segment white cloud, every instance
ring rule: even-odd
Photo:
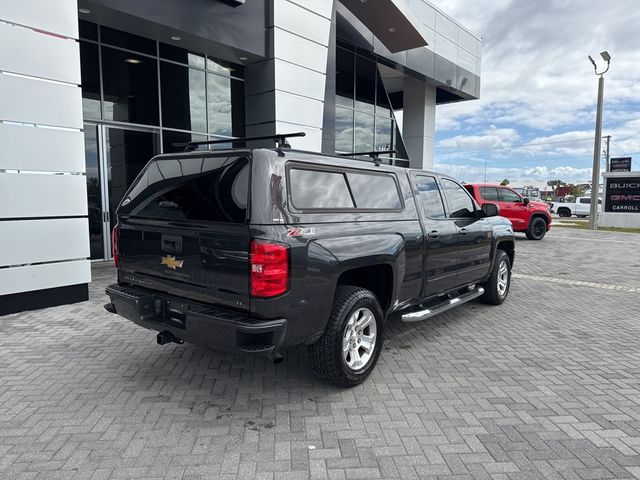
[[[507,177],[511,183],[518,184],[529,184],[535,182],[545,182],[550,179],[560,179],[567,182],[585,182],[591,179],[591,168],[577,168],[569,166],[559,166],[551,168],[542,165],[524,168],[512,167],[500,168],[492,167],[484,168],[476,164],[472,166],[466,165],[454,165],[446,163],[437,163],[434,167],[436,171],[448,174],[459,180],[469,183],[476,182],[498,182]]]
[[[439,142],[439,146],[444,148],[451,147],[461,149],[468,149],[473,150],[482,149],[503,148],[512,145],[519,140],[520,136],[516,130],[508,128],[498,128],[492,126],[480,134],[476,135],[459,135],[447,138]]]
[[[591,0],[479,0],[472,2],[465,0],[434,0],[435,4],[460,22],[484,37],[481,100],[438,106],[436,127],[440,132],[475,123],[494,124],[501,128],[508,128],[516,125],[551,132],[555,130],[594,123],[597,82],[592,67],[586,58],[589,53],[596,58],[601,50],[608,50],[613,58],[610,72],[606,74],[604,124],[617,120],[610,117],[621,105],[640,101],[640,48],[638,48],[640,16],[637,0],[618,0],[604,4]]]

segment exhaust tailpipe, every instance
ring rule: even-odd
[[[272,352],[268,354],[268,358],[274,363],[272,364],[278,364],[282,362],[283,361],[283,357],[282,356],[279,352],[275,351]]]

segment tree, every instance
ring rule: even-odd
[[[561,186],[565,186],[567,184],[563,181],[558,179],[556,180],[551,180],[547,182],[547,185],[555,190],[556,188]]]
[[[575,198],[583,196],[584,192],[584,188],[578,185],[571,185],[570,195]]]
[[[505,186],[509,185],[510,183],[510,182],[507,178],[503,179],[500,183],[500,185]]]

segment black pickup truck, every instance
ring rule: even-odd
[[[111,301],[105,308],[157,333],[158,344],[191,342],[223,350],[266,355],[279,363],[282,349],[301,344],[307,345],[313,370],[322,379],[339,386],[353,386],[363,381],[375,366],[381,350],[385,321],[394,315],[407,322],[420,321],[476,298],[490,304],[501,304],[508,294],[514,255],[514,238],[511,223],[498,215],[498,208],[491,203],[479,207],[463,187],[445,175],[341,157],[277,147],[270,149],[197,150],[183,153],[158,155],[149,162],[125,195],[117,212],[118,223],[113,233],[114,253],[119,281],[105,290]]]

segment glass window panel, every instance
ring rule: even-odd
[[[205,85],[205,72],[165,62],[161,62],[160,66],[161,76],[161,94],[163,126],[167,127],[206,133],[206,108]]]
[[[245,104],[244,81],[236,80],[231,80],[231,91],[232,135],[236,137],[245,137]],[[209,133],[217,133],[211,131]]]
[[[200,68],[205,68],[205,60],[204,55],[199,54],[171,45],[160,43],[159,46],[159,51],[160,57],[169,60]]]
[[[500,188],[499,191],[501,201],[506,202],[521,202],[522,200],[520,196],[515,192],[510,189],[506,188]]]
[[[373,112],[374,110],[377,68],[375,62],[356,55],[356,97],[355,108],[362,111]]]
[[[499,199],[498,195],[498,191],[496,187],[480,187],[480,193],[481,197],[485,200],[494,201],[498,201]]]
[[[354,133],[354,110],[336,107],[336,118],[335,124],[336,128],[335,145],[335,151],[343,153],[353,153]]]
[[[101,26],[101,40],[103,43],[151,55],[157,55],[156,46],[156,42],[152,40],[103,26]]]
[[[369,209],[398,209],[402,206],[395,180],[390,175],[363,174],[359,173],[348,172],[347,177],[355,202],[356,208]]]
[[[104,102],[104,113],[105,119],[110,120],[143,124],[158,125],[159,121],[158,104],[158,93],[157,60],[121,51],[106,47],[102,47]]]
[[[211,57],[207,57],[206,64],[206,69],[214,73],[217,73],[221,75],[230,75],[239,78],[244,78],[244,74],[243,67],[226,61]]]
[[[387,117],[391,117],[391,107],[382,79],[381,79],[379,71],[376,72],[377,81],[376,104],[376,115],[382,115]]]
[[[100,165],[98,153],[98,144],[97,127],[89,125],[84,125],[85,152],[86,174],[87,189],[88,209],[89,238],[90,242],[90,259],[100,259],[104,258],[103,238],[103,206],[101,188],[101,184]]]
[[[244,131],[244,82],[237,80],[233,80],[227,77],[211,74],[207,74],[207,94],[209,129],[209,133],[224,136],[242,136]]]
[[[376,133],[375,146],[375,150],[393,150],[393,141],[392,137],[393,127],[393,120],[388,118],[380,117],[376,117],[376,122],[375,129]]]
[[[418,190],[420,201],[424,209],[426,215],[431,218],[445,218],[446,216],[441,194],[436,181],[434,177],[426,176],[416,176],[416,186]]]
[[[448,179],[442,179],[443,188],[451,211],[449,215],[453,218],[464,218],[473,217],[475,214],[475,209],[473,201],[465,189],[453,181]]]
[[[295,169],[290,170],[290,182],[289,186],[293,205],[299,209],[344,208],[353,208],[354,206],[346,183],[344,174],[336,172],[329,172]]]
[[[184,132],[179,132],[168,130],[163,130],[162,135],[163,153],[172,153],[184,151],[184,147],[176,147],[172,145],[175,143],[179,143],[188,142],[207,141],[208,139],[206,135],[201,135]]]
[[[372,151],[374,146],[374,116],[355,111],[355,128],[354,135],[355,141],[354,152],[365,152]]]
[[[353,108],[354,96],[354,54],[338,47],[336,50],[336,104]]]
[[[82,91],[83,119],[101,119],[100,96],[99,65],[98,49],[97,45],[85,42],[80,42],[81,71]]]
[[[97,28],[97,24],[86,21],[80,20],[79,23],[79,38],[97,41],[98,39]]]
[[[234,159],[224,156],[219,158],[212,157],[205,159],[194,157],[178,159],[162,159],[149,163],[129,193],[129,202],[121,208],[124,213],[132,216],[178,220],[191,220],[227,223],[242,223],[246,220],[249,183],[249,160],[245,157]],[[192,172],[186,176],[181,172]]]

